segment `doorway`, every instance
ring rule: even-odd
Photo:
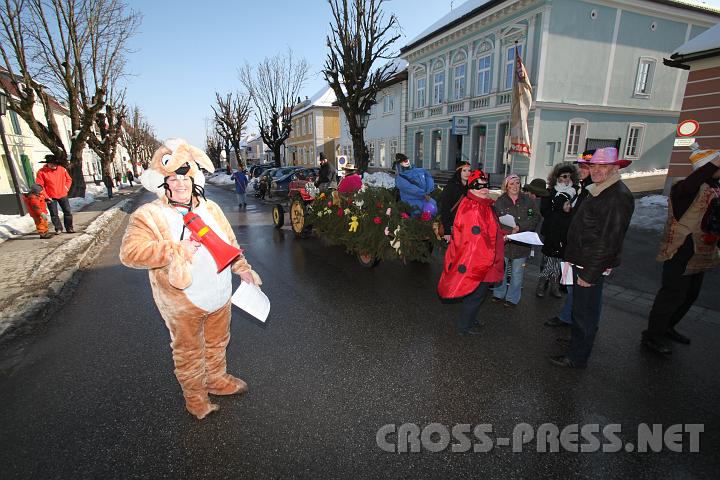
[[[471,137],[471,146],[470,161],[472,169],[478,168],[484,170],[485,158],[486,132],[488,128],[484,125],[473,126]]]
[[[498,124],[498,133],[496,154],[495,173],[505,173],[505,165],[507,153],[509,146],[509,142],[508,131],[509,125],[507,122]]]
[[[423,132],[417,132],[415,135],[415,146],[414,150],[415,154],[414,161],[415,165],[424,167],[424,137]]]
[[[430,168],[434,170],[439,170],[442,157],[442,131],[438,130],[433,131],[431,139],[431,163]]]
[[[470,160],[463,153],[463,135],[457,135],[451,134],[449,137],[449,141],[448,164],[447,166],[448,170],[454,170],[460,161],[465,160]]]

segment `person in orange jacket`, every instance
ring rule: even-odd
[[[37,231],[42,239],[50,238],[54,235],[48,232],[48,219],[47,198],[43,192],[43,187],[37,184],[33,184],[30,189],[30,193],[24,193],[24,201],[30,215],[33,219],[35,223]]]
[[[50,154],[45,156],[45,160],[40,162],[47,164],[39,170],[36,176],[36,183],[44,188],[45,194],[51,200],[48,204],[51,219],[57,234],[63,231],[58,212],[58,203],[64,214],[63,221],[66,233],[74,233],[73,224],[73,218],[68,198],[69,189],[72,184],[72,180],[66,169],[60,165],[58,160],[55,155]]]

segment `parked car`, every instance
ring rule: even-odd
[[[269,192],[272,182],[276,179],[286,175],[297,169],[303,167],[280,167],[276,168],[271,168],[265,171],[259,176],[256,197],[263,199]]]
[[[309,168],[299,168],[287,174],[272,181],[271,188],[267,195],[274,197],[287,197],[289,192],[289,187],[291,182],[297,180],[315,181],[319,173],[319,167],[311,167]]]
[[[257,178],[265,171],[272,168],[276,168],[274,164],[261,164],[259,165],[255,165],[251,167],[250,168],[249,173],[251,178]]]

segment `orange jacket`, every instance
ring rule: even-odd
[[[72,180],[66,169],[60,165],[54,170],[51,169],[46,165],[38,171],[35,182],[43,187],[47,196],[53,199],[58,199],[66,197],[72,184]]]
[[[46,197],[44,193],[35,194],[33,193],[24,194],[24,201],[31,217],[36,218],[43,214],[48,214],[48,211],[46,203]]]

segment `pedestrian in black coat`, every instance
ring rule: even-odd
[[[458,165],[454,174],[442,191],[439,202],[440,211],[444,232],[444,239],[448,242],[450,242],[452,232],[452,228],[459,201],[468,193],[467,180],[471,172],[471,168],[469,162],[461,161]]]

